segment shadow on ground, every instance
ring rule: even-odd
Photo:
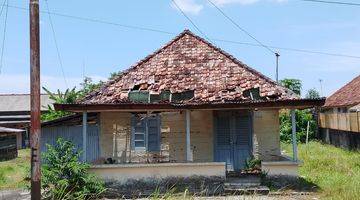
[[[267,176],[262,179],[262,184],[270,188],[271,191],[285,191],[290,190],[298,192],[316,192],[320,189],[318,185],[301,177],[278,176],[277,176]]]

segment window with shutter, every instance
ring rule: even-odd
[[[160,151],[160,118],[158,114],[156,115],[145,115],[143,114],[139,115],[135,115],[135,113],[132,117],[132,149],[137,150],[146,150],[152,152]]]

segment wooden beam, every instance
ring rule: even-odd
[[[191,143],[190,139],[191,137],[190,133],[191,129],[190,122],[191,124],[190,119],[191,119],[190,112],[191,112],[190,110],[186,110],[186,140],[186,158],[187,162],[191,162],[193,161],[193,157],[191,149]]]
[[[292,139],[293,155],[293,161],[298,161],[298,155],[297,148],[296,131],[296,122],[295,109],[292,109],[291,112],[292,131]]]
[[[83,143],[83,162],[86,162],[87,158],[87,152],[86,154],[87,150],[87,113],[85,110],[83,113],[82,127]]]

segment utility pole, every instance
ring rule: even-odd
[[[321,79],[319,79],[320,85],[320,94],[322,98],[323,96],[323,89],[322,84],[323,80]]]
[[[39,20],[39,0],[30,0],[29,4],[30,10],[30,75],[30,80],[31,114],[30,144],[31,146],[31,200],[40,200],[41,196],[41,180],[40,157],[40,136],[41,132],[40,113],[40,39],[39,32],[40,34]]]
[[[279,66],[279,60],[280,54],[276,52],[275,54],[276,58],[276,82],[279,83],[279,79],[278,81],[279,75],[279,68],[278,70]]]

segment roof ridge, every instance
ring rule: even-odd
[[[331,95],[328,97],[327,97],[324,107],[329,107],[338,106],[336,105],[330,105],[334,103],[330,103],[327,101],[333,99],[331,98],[336,98],[337,95],[341,95],[339,94],[346,88],[350,86],[356,82],[356,81],[360,81],[360,75],[358,75],[346,84],[337,90]],[[354,105],[358,103],[360,103],[360,102],[354,102]]]

